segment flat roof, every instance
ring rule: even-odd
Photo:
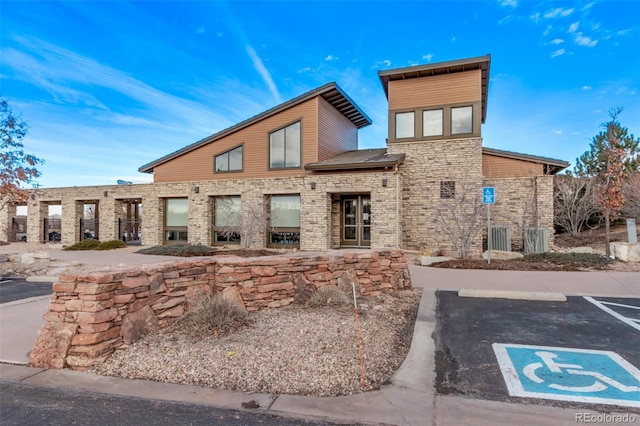
[[[314,98],[320,96],[340,112],[355,125],[358,129],[372,124],[371,120],[360,108],[335,82],[331,82],[320,87],[312,90],[241,122],[180,149],[140,167],[138,171],[146,173],[152,173],[155,167],[222,138],[290,108]]]
[[[413,66],[401,68],[379,71],[378,74],[386,96],[388,99],[388,85],[390,81],[411,79],[414,78],[427,77],[481,69],[482,104],[482,123],[485,122],[486,116],[490,67],[491,55],[488,55],[470,58],[430,64]]]

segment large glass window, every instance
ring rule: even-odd
[[[244,147],[240,146],[231,150],[216,156],[215,159],[215,172],[241,171],[243,168],[243,148]]]
[[[274,132],[269,135],[270,153],[270,168],[289,168],[300,167],[301,163],[301,127],[300,122],[297,122]]]
[[[443,109],[436,109],[434,110],[427,110],[423,111],[423,136],[427,137],[430,136],[434,136],[443,135]]]
[[[216,197],[214,200],[214,243],[225,244],[236,244],[240,243],[240,236],[237,231],[241,223],[241,196],[229,196],[227,197]]]
[[[300,240],[300,195],[273,195],[270,201],[270,219],[269,242],[269,246],[288,246],[292,247],[299,246]]]
[[[451,134],[463,134],[472,133],[473,124],[472,115],[472,106],[467,106],[463,107],[455,107],[451,108]]]
[[[189,239],[187,238],[188,216],[188,198],[169,198],[165,200],[165,221],[164,240],[166,244],[185,242]]]
[[[397,139],[402,138],[413,138],[415,135],[414,130],[415,116],[414,112],[404,112],[402,113],[396,113],[395,120],[395,134]]]

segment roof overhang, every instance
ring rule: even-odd
[[[385,94],[388,99],[388,85],[390,81],[411,79],[414,78],[427,77],[481,69],[481,90],[482,96],[481,100],[482,110],[482,123],[485,122],[486,116],[491,55],[444,62],[387,70],[383,70],[378,72]]]
[[[482,147],[482,154],[492,155],[500,157],[532,162],[542,164],[545,168],[545,174],[549,174],[551,175],[556,174],[569,166],[570,163],[562,160],[513,152],[484,147]]]
[[[386,149],[381,149],[371,149],[355,150],[344,152],[326,160],[314,163],[309,163],[304,166],[305,170],[318,171],[343,171],[348,170],[381,169],[391,168],[401,164],[405,158],[405,153],[393,154],[387,154]]]
[[[257,115],[178,150],[140,167],[138,171],[145,173],[152,173],[155,167],[174,159],[196,149],[220,139],[252,125],[256,123],[302,103],[317,97],[321,97],[324,99],[341,113],[359,129],[372,124],[371,120],[360,108],[335,82],[331,82],[288,101]]]

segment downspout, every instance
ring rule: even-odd
[[[394,167],[394,171],[396,175],[396,249],[400,249],[400,216],[399,218],[400,210],[400,199],[399,182],[400,184],[399,175],[399,169],[397,163]]]

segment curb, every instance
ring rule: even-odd
[[[528,292],[516,291],[494,290],[462,289],[458,291],[458,297],[485,298],[494,298],[518,300],[543,301],[547,301],[566,302],[567,300],[564,294],[552,292]]]

